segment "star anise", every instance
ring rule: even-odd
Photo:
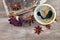
[[[43,27],[38,26],[34,28],[35,33],[39,34],[38,35],[43,31],[42,28]]]
[[[46,25],[44,26],[48,29],[50,29],[51,26],[50,25]]]
[[[33,16],[31,16],[31,15],[27,17],[25,23],[29,23],[27,24],[31,25],[31,23],[34,23],[34,19]]]
[[[14,10],[19,10],[20,4],[18,2],[14,2],[11,4],[11,8]]]

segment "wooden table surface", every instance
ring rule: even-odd
[[[56,10],[57,14],[57,19],[56,17],[57,21],[57,22],[52,24],[51,27],[51,29],[50,30],[46,30],[39,35],[37,35],[35,34],[33,29],[36,23],[32,24],[32,26],[28,26],[27,24],[21,27],[16,27],[12,25],[11,26],[8,22],[8,19],[6,15],[5,10],[3,6],[2,0],[0,0],[0,40],[60,40],[60,7],[59,3],[60,5],[60,0],[47,0],[47,2],[45,2],[53,6]],[[37,25],[39,25],[38,22]]]

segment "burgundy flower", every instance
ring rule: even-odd
[[[18,21],[20,25],[21,26],[23,25],[21,24],[25,21],[24,20],[22,16],[19,16],[19,21]]]
[[[22,16],[19,16],[19,19],[18,17],[19,21],[18,20],[17,21],[15,17],[11,17],[9,20],[9,23],[14,25],[15,26],[22,26],[22,24],[24,20]]]
[[[13,17],[9,19],[10,24],[13,24],[15,26],[19,26],[19,22],[17,21],[15,17]]]

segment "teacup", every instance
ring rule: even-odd
[[[43,4],[39,5],[35,8],[34,13],[34,17],[38,23],[43,24],[41,25],[46,25],[50,24],[55,21],[56,17],[56,11],[55,10],[51,5],[47,4]]]

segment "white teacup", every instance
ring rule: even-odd
[[[34,10],[34,17],[38,23],[42,24],[42,25],[47,25],[50,24],[55,21],[56,18],[56,12],[55,9],[51,5],[48,4],[42,4],[37,6],[38,6],[35,8],[35,10]],[[42,18],[37,15],[37,13],[39,10],[44,17],[47,15],[46,13],[48,13],[49,10],[51,10],[53,13],[52,17],[48,19],[41,19]],[[46,10],[46,12],[44,13],[41,11],[41,8],[42,10]],[[50,9],[49,8],[50,8]],[[43,15],[44,14],[44,15]],[[45,14],[46,14],[46,15]],[[45,15],[45,16],[44,15]]]

